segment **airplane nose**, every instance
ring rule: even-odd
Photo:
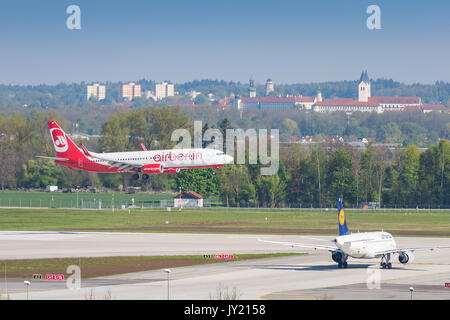
[[[233,163],[234,159],[233,157],[229,155],[225,155],[225,163],[228,164]]]

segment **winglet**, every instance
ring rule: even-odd
[[[80,144],[80,145],[83,151],[86,156],[91,156],[91,155],[86,147],[81,143]]]
[[[142,151],[148,151],[148,150],[142,142],[140,142],[140,144]]]

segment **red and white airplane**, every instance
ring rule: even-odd
[[[232,157],[221,151],[205,148],[158,150],[149,150],[141,143],[142,151],[128,152],[102,153],[96,153],[89,151],[81,143],[81,150],[75,144],[57,124],[55,121],[49,121],[48,124],[57,157],[37,156],[42,158],[55,160],[57,164],[74,169],[104,173],[125,173],[134,172],[133,179],[138,180],[141,173],[143,179],[148,179],[150,174],[162,174],[177,173],[182,169],[205,168],[212,168],[217,169],[234,161]]]

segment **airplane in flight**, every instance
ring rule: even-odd
[[[347,224],[342,202],[340,198],[338,200],[338,217],[339,235],[332,240],[335,246],[326,246],[309,244],[282,242],[259,239],[262,242],[272,243],[294,247],[301,247],[315,249],[328,250],[331,254],[332,259],[338,264],[338,268],[347,268],[347,261],[348,257],[366,259],[381,258],[380,266],[384,269],[392,269],[392,263],[390,262],[392,254],[398,254],[398,259],[400,263],[405,264],[410,263],[414,261],[414,256],[413,252],[419,250],[432,250],[440,248],[450,248],[449,246],[422,247],[408,248],[398,248],[392,235],[387,232],[382,231],[355,233],[350,233]]]
[[[181,149],[159,150],[149,150],[141,143],[141,151],[106,153],[95,153],[90,151],[81,143],[81,150],[75,144],[58,125],[55,121],[49,121],[48,125],[56,153],[58,157],[37,156],[41,158],[55,160],[57,164],[73,169],[104,173],[134,173],[132,177],[136,181],[142,174],[142,179],[148,179],[150,174],[163,174],[178,173],[181,169],[212,168],[217,169],[223,167],[224,165],[233,163],[234,159],[230,156],[221,151],[205,148]]]

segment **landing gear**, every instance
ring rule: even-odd
[[[347,268],[348,266],[347,262],[348,256],[341,251],[339,250],[335,250],[337,251],[333,251],[332,256],[333,261],[337,262],[338,264],[338,268]]]
[[[136,173],[132,175],[132,180],[136,181],[139,180],[140,176],[138,173]],[[149,179],[149,175],[147,174],[142,174],[142,179],[145,180]]]
[[[390,262],[391,254],[389,253],[387,254],[382,256],[382,259],[380,265],[382,269],[391,269],[392,267],[392,263]]]
[[[347,262],[348,256],[346,255],[342,255],[341,257],[341,261],[338,262],[338,268],[346,268],[348,267],[348,263]]]

